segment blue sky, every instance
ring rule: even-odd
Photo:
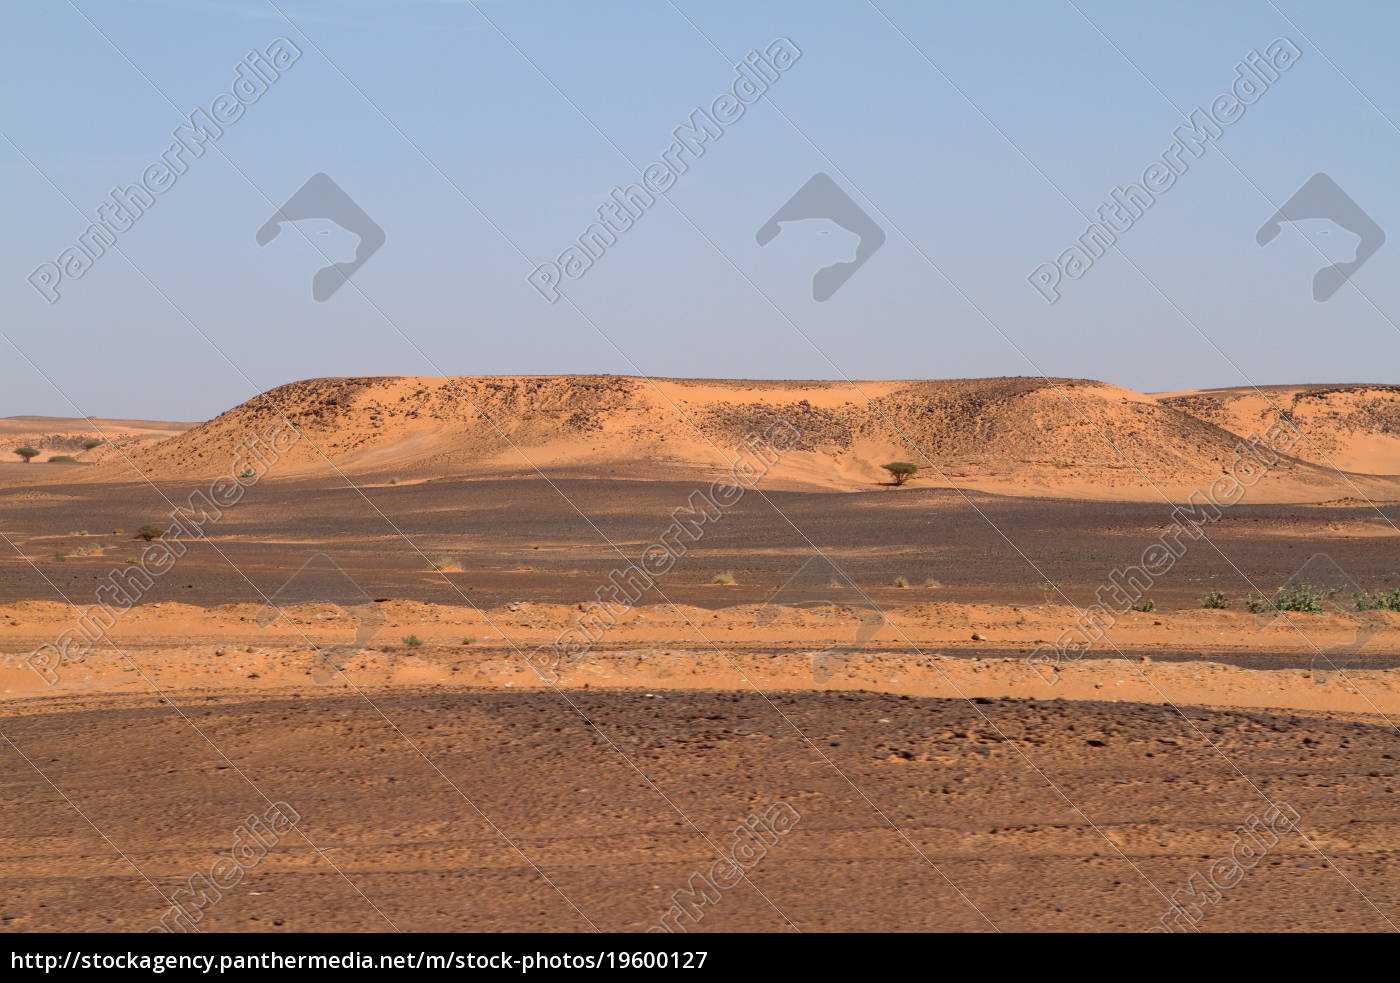
[[[930,378],[1043,374],[1099,378],[1144,391],[1292,382],[1391,381],[1400,357],[1400,242],[1388,243],[1329,301],[1312,300],[1313,272],[1351,254],[1345,232],[1301,222],[1261,249],[1255,231],[1314,173],[1325,172],[1381,226],[1400,236],[1400,89],[1389,39],[1400,36],[1400,7],[1378,3],[1262,2],[1152,4],[1111,2],[606,2],[315,0],[57,0],[14,6],[4,38],[3,169],[0,413],[204,419],[263,390],[301,377],[377,374],[609,373],[750,378]],[[1230,90],[1241,58],[1288,37],[1302,54],[1155,202],[1052,306],[1026,280],[1073,242],[1104,198],[1162,156],[1186,113]],[[525,278],[581,234],[613,188],[635,182],[692,113],[732,87],[737,60],[786,37],[802,54],[564,293],[568,299],[548,304]],[[113,188],[139,182],[187,115],[230,89],[239,60],[284,36],[303,53],[118,240],[50,304],[27,279],[77,240]],[[385,245],[325,302],[312,299],[311,277],[355,241],[319,219],[258,245],[257,230],[316,172],[328,174],[386,233]],[[757,231],[815,172],[826,172],[887,234],[883,246],[826,302],[812,299],[812,273],[853,253],[855,238],[827,221],[793,223],[762,247]]]

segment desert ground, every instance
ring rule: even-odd
[[[603,377],[322,378],[273,389],[205,423],[15,417],[0,422],[0,750],[7,763],[0,841],[0,920],[9,931],[745,931],[1393,931],[1400,923],[1400,743],[1400,386],[1310,385],[1145,394],[1086,379],[812,382]],[[1132,603],[1089,621],[1107,586],[1136,578]],[[298,818],[285,830],[247,823],[283,803]],[[915,478],[897,486],[883,463],[917,464]],[[42,452],[29,464],[8,452],[25,445]],[[255,826],[262,848],[239,853]]]

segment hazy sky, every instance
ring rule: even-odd
[[[1290,382],[1400,381],[1400,240],[1385,244],[1330,300],[1313,300],[1313,273],[1352,254],[1355,237],[1323,222],[1292,225],[1262,248],[1255,233],[1314,174],[1325,171],[1378,226],[1400,236],[1400,75],[1392,48],[1400,26],[1398,4],[1241,0],[1225,3],[834,1],[830,2],[294,0],[58,0],[8,4],[0,152],[4,203],[0,413],[204,419],[263,390],[302,377],[374,374],[608,373],[755,378],[906,378],[1044,374],[1095,377],[1145,391]],[[1073,244],[1114,188],[1142,181],[1187,114],[1232,90],[1241,58],[1286,37],[1302,52],[1188,167],[1078,280],[1064,275],[1053,306],[1026,279]],[[637,182],[694,111],[733,89],[736,61],[785,37],[801,54],[635,219],[551,305],[526,278],[579,238],[614,188]],[[316,270],[353,255],[356,238],[322,218],[299,222],[259,245],[259,229],[313,174],[326,173],[386,235],[383,246],[324,302],[312,298]],[[817,172],[824,172],[885,232],[885,243],[826,301],[813,300],[813,273],[854,255],[856,237],[827,220],[792,223],[764,246],[757,231]],[[283,37],[302,52],[203,152],[162,165],[176,127],[232,87],[239,61]],[[80,278],[64,275],[54,304],[38,291],[114,191],[144,178],[164,186],[150,207],[120,231]]]

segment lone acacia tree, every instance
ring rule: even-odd
[[[26,445],[22,447],[14,449],[14,453],[21,457],[26,464],[30,463],[31,459],[38,456],[41,452],[31,446]]]
[[[920,468],[915,464],[897,461],[881,465],[886,470],[891,474],[894,485],[900,486],[915,475]]]

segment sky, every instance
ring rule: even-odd
[[[282,383],[319,376],[610,373],[648,376],[837,379],[1057,376],[1097,378],[1144,392],[1300,382],[1400,382],[1400,241],[1383,244],[1326,299],[1314,299],[1317,270],[1354,256],[1358,237],[1323,218],[1288,223],[1264,246],[1256,238],[1274,214],[1307,188],[1400,235],[1400,72],[1388,40],[1400,36],[1400,4],[1279,1],[1153,4],[1104,0],[954,3],[902,0],[824,2],[440,0],[6,0],[0,118],[4,236],[0,238],[0,414],[202,420]],[[1156,161],[1150,205],[1117,212],[1115,241],[1091,254],[1077,241],[1115,190],[1142,183]],[[614,191],[639,182],[666,154],[650,205],[609,211],[611,243],[578,244]],[[1213,136],[1160,167],[1187,118],[1225,95]],[[699,108],[727,118],[697,150],[669,149]],[[814,297],[814,275],[855,255],[865,228],[864,261],[824,299]],[[154,189],[139,216],[112,208],[112,192],[145,182]],[[188,125],[191,113],[222,113],[219,134],[200,145]],[[371,254],[346,278],[318,270],[354,258],[358,244]],[[101,243],[85,230],[101,219],[119,228]],[[195,146],[169,154],[180,126]]]

